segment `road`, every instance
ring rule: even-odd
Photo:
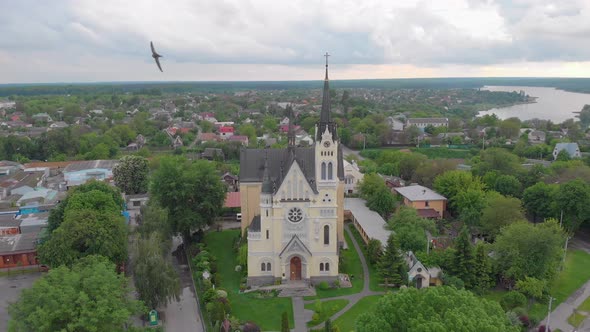
[[[173,252],[172,259],[175,267],[180,277],[181,291],[180,301],[169,303],[164,310],[165,322],[164,324],[166,331],[177,332],[193,331],[200,332],[204,332],[204,327],[197,302],[197,298],[193,288],[192,277],[187,262],[184,250],[178,250]],[[172,248],[175,249],[183,242],[179,237],[174,237]]]
[[[7,310],[9,303],[17,301],[23,289],[30,288],[35,281],[40,278],[42,274],[38,272],[30,273],[20,275],[16,275],[0,277],[0,289],[3,289],[0,293],[0,331],[7,331],[8,327],[9,315]]]
[[[365,158],[359,155],[360,151],[356,151],[349,148],[344,145],[342,145],[342,149],[344,156],[353,155],[355,155],[358,159],[359,160],[364,160]]]

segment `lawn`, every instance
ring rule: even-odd
[[[371,296],[365,297],[360,300],[341,316],[332,323],[337,326],[341,332],[347,332],[354,331],[356,319],[363,313],[371,310],[376,304],[381,295],[375,295]]]
[[[590,269],[587,268],[590,266],[590,254],[587,253],[581,250],[569,250],[567,253],[565,266],[564,270],[560,273],[551,286],[551,291],[550,295],[554,297],[553,308],[555,308],[572,294],[586,282],[590,279]],[[543,319],[547,314],[547,303],[535,303],[529,312],[529,316],[539,320]]]
[[[294,328],[292,302],[290,298],[258,298],[256,293],[239,294],[240,272],[235,272],[236,260],[236,254],[233,249],[232,245],[235,239],[239,234],[240,230],[229,230],[221,232],[211,232],[206,234],[205,238],[205,242],[211,254],[217,258],[218,271],[221,276],[221,287],[227,291],[232,310],[231,315],[235,316],[244,321],[253,321],[263,330],[271,330],[278,331],[281,327],[281,315],[285,310],[289,316],[290,327]]]
[[[568,322],[575,327],[577,327],[589,316],[590,312],[590,297],[589,297],[577,308],[577,312],[575,312],[568,318]]]
[[[347,243],[348,249],[340,251],[345,264],[339,268],[339,272],[355,276],[351,288],[339,288],[323,290],[316,287],[316,296],[308,297],[303,298],[306,300],[311,300],[319,298],[327,298],[358,293],[362,290],[364,279],[362,266],[358,254],[353,245],[351,240],[346,232],[344,232],[345,239]]]
[[[310,328],[324,322],[329,318],[344,308],[349,302],[349,300],[343,299],[339,299],[337,300],[332,300],[321,302],[321,310],[319,316],[316,320],[309,321],[307,324]],[[312,310],[317,313],[316,311],[316,303],[305,304],[305,309]]]
[[[363,254],[368,265],[369,273],[369,287],[371,291],[385,291],[387,290],[384,286],[379,286],[380,280],[378,274],[377,269],[375,265],[370,263],[367,258],[366,246],[360,234],[354,226],[350,224],[350,229],[356,241],[359,245]]]

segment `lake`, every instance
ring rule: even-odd
[[[560,123],[570,118],[574,118],[575,114],[572,112],[579,112],[585,104],[590,104],[590,94],[577,93],[560,90],[554,88],[544,87],[508,86],[485,86],[481,89],[492,91],[504,91],[508,92],[524,90],[526,94],[532,97],[537,97],[536,103],[521,104],[508,107],[496,108],[486,111],[480,112],[478,116],[495,113],[501,119],[505,119],[511,117],[517,117],[522,120],[526,120],[536,118],[550,120],[555,123]]]

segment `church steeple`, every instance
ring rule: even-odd
[[[316,134],[316,140],[321,140],[321,137],[327,128],[332,135],[332,139],[335,140],[337,139],[337,135],[335,123],[331,119],[331,106],[330,93],[328,73],[328,58],[330,55],[326,52],[325,56],[326,58],[324,87],[323,88],[323,97],[320,117],[320,121],[318,124]]]
[[[293,109],[291,105],[287,105],[287,115],[289,119],[288,130],[288,149],[292,149],[296,146],[295,142],[294,121],[294,114]]]

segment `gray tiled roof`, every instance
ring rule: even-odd
[[[400,194],[411,201],[415,201],[438,200],[446,200],[445,197],[426,187],[418,185],[414,185],[410,186],[397,188],[393,188]]]
[[[244,183],[249,182],[262,182],[264,170],[264,165],[267,152],[268,152],[269,176],[274,186],[275,190],[279,188],[293,161],[288,148],[284,149],[242,149],[240,156],[240,182]],[[305,177],[312,188],[316,191],[315,178],[315,147],[293,147],[294,157],[303,172]],[[338,151],[338,162],[337,175],[339,179],[344,179],[344,169],[342,160],[342,152],[340,148]]]
[[[260,232],[261,230],[261,218],[258,214],[257,216],[254,216],[251,223],[249,227],[249,231],[254,232]]]

